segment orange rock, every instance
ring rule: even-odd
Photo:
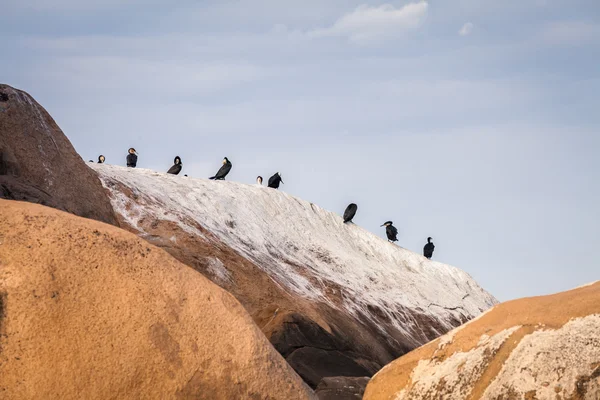
[[[441,399],[517,399],[525,398],[554,399],[557,392],[562,392],[562,399],[600,399],[600,282],[569,291],[547,296],[520,299],[500,304],[478,318],[415,350],[387,365],[372,378],[365,392],[364,400]]]
[[[174,398],[215,399],[312,399],[314,395],[269,343],[237,300],[192,269],[180,263],[163,251],[129,233],[114,227],[34,204],[0,200],[0,397],[4,400],[33,398],[42,399],[167,399]]]

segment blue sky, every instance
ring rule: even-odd
[[[599,97],[600,87],[600,3],[590,0],[484,0],[367,2],[334,0],[274,1],[146,1],[4,0],[0,20],[0,81],[28,91],[50,112],[85,160],[104,154],[108,163],[125,164],[126,149],[133,146],[140,152],[140,167],[167,170],[176,154],[183,158],[185,174],[207,178],[217,170],[223,155],[233,160],[232,180],[252,183],[257,175],[267,177],[280,170],[286,191],[340,213],[350,201],[360,205],[355,223],[383,236],[382,222],[392,219],[399,230],[399,245],[420,252],[428,235],[437,243],[434,258],[463,268],[500,300],[562,291],[600,278],[599,257],[595,251],[600,240],[600,133]]]

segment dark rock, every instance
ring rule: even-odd
[[[366,387],[370,379],[367,377],[327,377],[322,379],[317,387],[315,392],[319,400],[361,400],[363,396]]]
[[[292,352],[299,348],[306,347],[312,347],[327,350],[343,350],[346,346],[339,340],[316,323],[304,316],[298,313],[290,313],[283,318],[279,325],[270,336],[270,340],[274,347],[285,357],[289,356]]]
[[[326,350],[309,347],[304,347],[294,351],[287,359],[288,362],[294,369],[304,380],[308,384],[314,389],[323,378],[333,376],[346,376],[357,377],[372,376],[375,371],[370,370],[365,366],[361,365],[356,359],[349,357],[347,353],[343,353],[337,350]]]
[[[29,94],[0,83],[0,101],[2,105],[0,116],[0,198],[19,200],[42,204],[78,215],[112,224],[117,224],[108,196],[94,171],[89,168],[77,153],[70,142],[47,112]]]

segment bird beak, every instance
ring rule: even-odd
[[[385,224],[383,224],[379,227],[381,227],[385,226]]]

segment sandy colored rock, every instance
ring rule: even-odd
[[[500,304],[478,318],[421,347],[386,366],[372,378],[365,392],[364,400],[443,399],[522,399],[591,400],[600,399],[600,281],[574,290],[552,295],[521,299]]]
[[[269,343],[236,299],[192,269],[180,263],[166,253],[129,233],[114,227],[34,204],[0,200],[0,396],[3,400],[22,399],[282,399],[309,399],[315,396]]]
[[[78,155],[70,142],[49,114],[29,94],[0,83],[0,198],[25,201],[42,204],[88,218],[114,224],[116,220],[107,195],[97,176]]]
[[[180,261],[200,272],[235,296],[244,306],[274,346],[313,388],[326,376],[370,376],[389,362],[480,314],[498,302],[467,274],[454,267],[430,260],[394,245],[354,224],[344,224],[340,216],[280,190],[228,181],[215,181],[173,175],[141,168],[132,169],[106,164],[91,164],[110,193],[110,197],[121,226],[167,251]]]

